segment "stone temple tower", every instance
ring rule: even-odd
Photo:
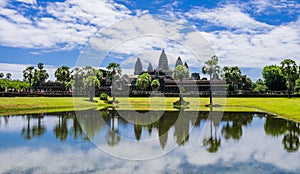
[[[138,74],[142,73],[143,69],[142,71],[142,64],[140,58],[138,58],[136,62],[134,71],[134,75],[140,75]]]
[[[159,59],[159,63],[158,68],[164,71],[169,71],[168,60],[166,55],[164,51],[163,49]]]

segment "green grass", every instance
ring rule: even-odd
[[[79,110],[90,109],[100,109],[106,106],[103,102],[95,98],[98,102],[90,102],[85,98],[59,97],[0,97],[0,115],[22,114],[48,112],[55,112]],[[226,107],[216,108],[213,110],[222,110],[230,112],[266,112],[274,114],[280,117],[282,117],[300,122],[300,98],[292,98],[290,99],[286,98],[228,98],[224,99],[214,99],[214,103],[223,105]],[[173,102],[177,101],[179,97],[173,97],[161,98],[157,97],[151,98],[144,97],[136,98],[117,97],[118,102],[117,108],[121,110],[126,110],[130,109],[139,110],[178,110],[173,107]],[[209,111],[209,107],[204,106],[209,104],[209,98],[191,98],[185,97],[184,100],[190,102],[189,108],[185,110]]]
[[[57,97],[0,97],[0,115],[24,114],[37,113],[56,112],[69,111],[89,109],[93,108],[97,108],[97,104],[95,103],[89,102],[87,98]],[[104,105],[104,104],[101,100],[99,104],[98,102],[98,106]]]
[[[220,110],[228,112],[265,112],[296,121],[300,121],[300,98],[290,98],[292,99],[284,98],[218,98],[213,100],[214,104],[220,104],[226,107],[216,108],[213,109],[217,111]],[[125,110],[129,109],[140,110],[162,110],[178,110],[173,107],[173,102],[177,101],[179,97],[171,97],[165,98],[165,103],[161,98],[151,99],[144,97],[139,98],[116,98],[120,102],[118,105],[118,109]],[[189,108],[185,110],[190,110],[209,111],[209,107],[204,106],[209,104],[209,98],[189,98],[185,97],[184,100],[190,102]]]

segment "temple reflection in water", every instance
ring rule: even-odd
[[[300,124],[296,122],[289,121],[271,116],[265,117],[265,114],[242,113],[224,113],[221,121],[207,120],[210,112],[198,112],[193,114],[192,111],[178,112],[180,111],[166,111],[160,118],[154,113],[152,117],[135,117],[134,112],[130,111],[102,110],[103,111],[80,111],[76,112],[76,117],[74,112],[45,114],[25,115],[21,116],[24,121],[23,128],[20,129],[20,133],[24,139],[29,140],[43,137],[46,132],[52,131],[58,141],[65,141],[69,139],[81,139],[85,141],[91,140],[101,132],[105,134],[105,138],[107,145],[112,146],[120,145],[122,138],[132,139],[138,142],[144,140],[151,138],[157,138],[157,142],[163,150],[171,139],[182,147],[191,140],[190,133],[192,128],[194,129],[199,136],[205,123],[209,122],[208,136],[204,137],[200,143],[207,149],[207,151],[213,153],[218,151],[224,141],[239,141],[243,138],[244,130],[252,124],[254,118],[265,119],[263,130],[267,136],[281,138],[283,148],[288,152],[297,152],[299,148]],[[45,116],[55,116],[57,120],[51,131],[45,123]],[[15,117],[8,116],[0,117],[0,126],[9,125],[10,119]],[[100,116],[104,119],[99,120]],[[184,115],[179,116],[179,113]]]

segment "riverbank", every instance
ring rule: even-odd
[[[0,97],[0,115],[23,114],[47,112],[56,112],[91,109],[101,109],[107,105],[98,99],[95,98],[95,102],[89,102],[87,98],[57,97]],[[229,112],[267,112],[278,116],[297,121],[300,121],[300,98],[245,98],[238,97],[240,98],[220,98],[214,99],[214,103],[217,104],[224,105],[225,107],[214,108],[214,110],[221,110]],[[161,98],[157,97],[151,98],[144,97],[136,98],[117,97],[118,102],[117,108],[121,110],[126,110],[130,109],[139,110],[178,110],[173,107],[173,102],[177,101],[179,97],[173,97]],[[205,106],[209,104],[209,98],[189,98],[185,97],[184,99],[190,103],[188,110],[209,111],[209,107]]]

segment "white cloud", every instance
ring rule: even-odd
[[[92,0],[88,1],[76,0],[68,0],[64,2],[49,2],[46,7],[34,5],[30,6],[24,6],[21,12],[18,7],[8,6],[11,4],[1,4],[0,10],[0,14],[3,15],[0,19],[0,44],[6,46],[24,48],[48,49],[57,50],[71,50],[75,48],[81,47],[88,42],[89,38],[93,36],[95,32],[99,29],[110,25],[127,17],[130,12],[123,6],[109,0],[103,1]],[[24,10],[31,10],[32,7],[38,10],[36,16],[25,16],[23,13]],[[31,2],[35,5],[34,1],[26,1],[27,3]]]
[[[208,9],[197,7],[193,9],[192,9],[187,13],[186,14],[189,18],[196,19],[204,20],[213,24],[217,26],[222,26],[231,29],[237,29],[238,31],[249,32],[257,31],[262,32],[261,30],[269,30],[274,27],[267,24],[257,21],[251,17],[247,14],[242,12],[240,8],[239,8],[234,5],[227,5],[225,6],[212,9]]]
[[[207,39],[215,50],[218,55],[219,55],[221,63],[228,66],[237,65],[241,67],[246,67],[261,68],[267,65],[274,64],[279,64],[283,60],[287,58],[291,58],[300,63],[300,31],[299,27],[297,27],[300,22],[299,20],[294,23],[290,23],[286,25],[276,27],[268,32],[255,34],[243,33],[236,33],[229,31],[218,31],[209,33],[205,32],[203,34]]]
[[[248,3],[248,5],[253,5],[252,9],[253,8],[252,10],[258,13],[274,13],[275,11],[288,10],[290,14],[291,13],[295,13],[293,12],[300,13],[296,10],[300,8],[300,5],[298,1],[296,0],[253,0]],[[270,10],[271,9],[273,10]]]
[[[171,18],[163,21],[162,16],[154,16],[147,14],[142,16],[131,18],[116,24],[104,30],[99,31],[91,40],[88,46],[83,50],[78,62],[80,66],[88,64],[93,65],[100,64],[106,60],[113,61],[118,57],[116,55],[120,54],[123,58],[118,60],[125,69],[133,68],[136,60],[139,56],[143,62],[146,62],[143,69],[146,69],[150,61],[155,69],[161,52],[163,48],[168,56],[169,65],[172,70],[178,55],[191,66],[199,68],[204,61],[208,59],[214,54],[208,43],[196,29],[185,20],[178,20],[175,18]]]
[[[204,30],[207,25],[213,28],[223,27],[223,29],[216,29],[213,31],[203,31],[202,34],[208,41],[219,57],[220,62],[222,66],[231,66],[236,65],[242,68],[262,68],[267,65],[272,64],[278,64],[283,60],[287,58],[291,58],[300,63],[300,30],[299,26],[300,22],[300,17],[297,21],[283,24],[278,26],[266,24],[257,20],[244,12],[244,4],[240,5],[240,7],[236,4],[234,5],[231,4],[211,9],[207,9],[199,7],[195,7],[184,15],[196,21],[209,22],[203,25]],[[270,5],[270,1],[258,1],[266,6]],[[256,72],[259,74],[262,72]]]
[[[30,4],[36,4],[36,0],[16,0],[16,1],[25,3]]]

